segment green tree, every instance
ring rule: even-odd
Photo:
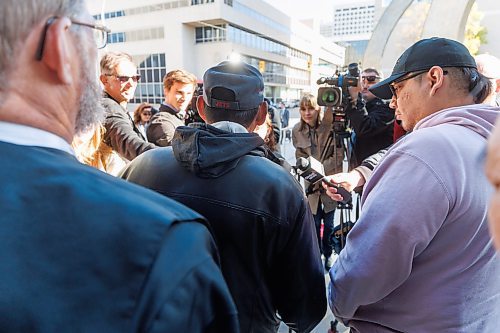
[[[487,39],[486,37],[487,33],[487,29],[481,25],[481,21],[484,16],[484,13],[480,12],[478,8],[477,3],[474,3],[472,7],[466,24],[464,44],[468,48],[472,55],[477,55],[479,51],[480,46],[487,43]]]

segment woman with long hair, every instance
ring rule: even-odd
[[[319,161],[324,167],[325,174],[330,174],[337,173],[342,171],[343,158],[343,150],[336,146],[336,140],[330,141],[329,137],[333,127],[333,114],[332,110],[328,109],[323,112],[317,102],[316,96],[310,93],[306,93],[300,101],[299,110],[301,118],[299,122],[293,127],[292,134],[292,141],[296,150],[295,154],[296,158],[302,157],[305,158],[311,157]],[[306,182],[306,193],[314,218],[316,226],[316,230],[321,253],[325,256],[325,269],[330,270],[334,259],[332,255],[334,247],[333,233],[334,225],[334,216],[337,203],[327,196],[323,188],[319,184],[313,185]],[[322,222],[324,227],[322,238],[321,235],[321,226]]]
[[[148,126],[149,126],[152,114],[152,107],[149,103],[143,102],[135,109],[133,119],[135,124],[141,132],[146,139],[147,139],[147,135],[146,134]]]

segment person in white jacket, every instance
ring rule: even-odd
[[[496,257],[488,231],[487,208],[492,191],[482,170],[482,153],[499,111],[496,107],[479,104],[491,90],[491,82],[477,71],[475,60],[461,43],[444,38],[432,38],[419,41],[404,52],[398,60],[390,77],[369,89],[379,97],[389,99],[405,130],[411,132],[393,145],[376,168],[364,188],[361,216],[347,237],[346,245],[330,272],[329,300],[332,313],[355,332],[497,332],[500,323],[500,262]]]

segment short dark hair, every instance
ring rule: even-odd
[[[246,128],[251,124],[256,117],[259,109],[258,107],[256,108],[242,111],[240,110],[232,110],[228,109],[214,108],[209,106],[204,102],[205,107],[205,111],[206,121],[209,123],[213,123],[221,121],[229,121],[234,122],[240,124]]]
[[[449,67],[447,69],[451,79],[451,84],[454,89],[465,94],[472,94],[475,104],[483,103],[485,99],[489,96],[493,87],[491,81],[485,76],[479,72],[476,68],[466,67]]]
[[[379,72],[376,69],[372,68],[365,68],[367,69],[363,69],[362,72],[373,72],[378,76],[380,76]]]

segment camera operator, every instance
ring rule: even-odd
[[[350,121],[350,125],[354,132],[354,147],[353,152],[355,161],[353,166],[358,166],[364,159],[380,150],[389,146],[393,143],[394,110],[390,108],[388,104],[371,93],[368,88],[380,81],[379,72],[375,69],[369,68],[364,70],[361,74],[358,86],[348,88],[352,103],[347,103],[345,111],[346,115]]]
[[[321,109],[317,102],[317,97],[309,93],[303,96],[300,102],[299,108],[301,119],[293,128],[292,133],[292,140],[293,144],[296,149],[295,154],[296,158],[302,157],[306,158],[310,156],[320,161],[324,167],[325,174],[337,173],[342,171],[343,155],[344,152],[339,142],[332,141],[330,145],[328,139],[332,130],[333,122],[333,111],[329,108],[325,109],[324,115],[321,115]],[[332,253],[333,249],[333,242],[334,214],[337,203],[325,194],[325,190],[318,184],[312,188],[308,188],[306,192],[309,203],[314,216],[316,231],[321,252],[325,257],[325,269],[329,270],[333,263]],[[321,223],[322,219],[324,224],[323,239],[320,236]],[[321,156],[326,156],[323,161]]]

